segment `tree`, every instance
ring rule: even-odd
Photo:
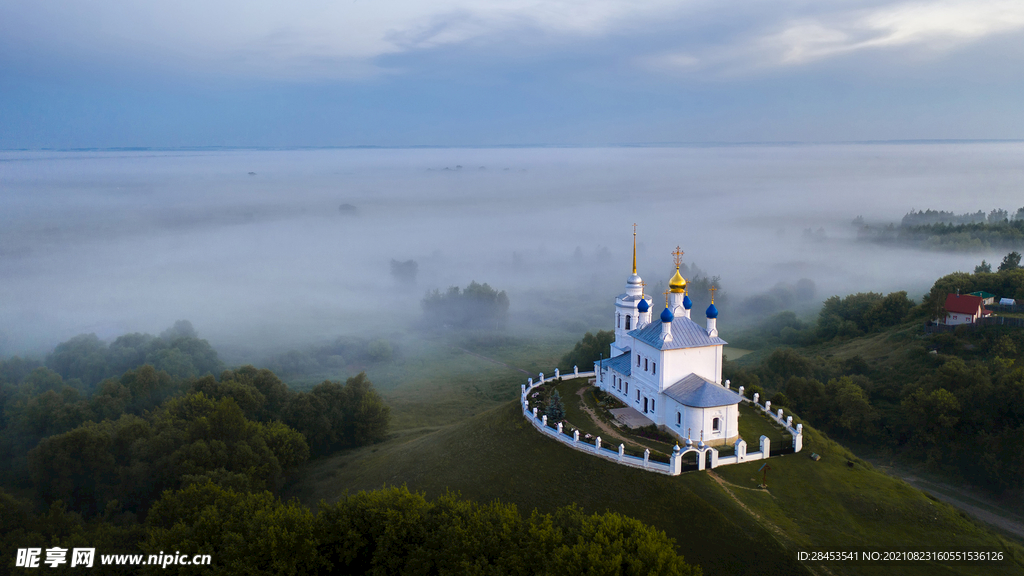
[[[549,422],[561,422],[565,417],[565,410],[558,390],[554,390],[549,399],[545,414],[547,415]]]
[[[1005,256],[998,268],[1000,272],[1019,269],[1020,268],[1021,254],[1016,251],[1013,251]]]
[[[430,325],[438,327],[447,326],[457,328],[501,328],[507,319],[510,302],[505,291],[497,291],[485,283],[481,284],[473,281],[463,291],[456,286],[452,286],[443,294],[437,290],[427,294],[421,303],[425,318]]]
[[[983,259],[980,265],[976,266],[974,270],[974,274],[985,273],[992,273],[992,266]]]
[[[330,566],[318,551],[314,513],[296,501],[283,503],[269,492],[246,493],[224,488],[209,481],[201,484],[193,484],[175,492],[167,492],[152,508],[146,520],[150,535],[141,548],[145,554],[159,554],[179,550],[184,554],[210,554],[218,567],[226,574],[253,576],[276,575],[314,574]],[[163,574],[161,567],[147,567],[153,574]]]
[[[609,354],[609,346],[615,339],[614,331],[599,331],[596,335],[588,332],[575,345],[573,349],[562,358],[559,367],[565,371],[572,370],[574,366],[578,366],[581,371],[589,371],[594,363],[602,357],[607,358]]]

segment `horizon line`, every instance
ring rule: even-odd
[[[992,138],[988,139],[894,139],[815,141],[714,141],[580,144],[539,143],[521,144],[427,144],[381,145],[364,144],[350,145],[307,145],[273,146],[217,145],[76,147],[24,147],[0,148],[0,152],[31,152],[40,151],[63,152],[134,152],[157,151],[227,151],[240,150],[263,151],[315,150],[404,149],[511,149],[534,148],[685,148],[710,147],[802,146],[892,144],[899,145],[928,144],[961,144],[1016,143],[1024,142],[1024,138],[1011,138],[1003,139]]]

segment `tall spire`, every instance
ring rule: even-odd
[[[634,275],[637,274],[636,255],[636,229],[637,225],[635,222],[633,225],[633,259],[632,272]]]
[[[673,293],[684,293],[686,288],[687,283],[680,273],[680,268],[682,261],[682,257],[684,253],[678,245],[672,253],[674,260],[676,270],[669,283],[670,289]]]

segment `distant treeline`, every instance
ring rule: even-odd
[[[860,239],[884,243],[902,244],[931,249],[946,250],[979,250],[1002,247],[1013,248],[1024,246],[1024,206],[1011,215],[1004,209],[995,209],[987,214],[981,211],[975,213],[961,214],[934,210],[912,211],[904,216],[899,226],[893,224],[883,225],[868,225],[861,216],[853,221]]]
[[[745,385],[749,394],[759,392],[776,406],[790,409],[816,427],[843,439],[891,448],[913,459],[920,459],[942,471],[997,492],[1024,487],[1024,453],[1019,449],[1024,441],[1024,330],[996,326],[976,331],[962,330],[921,339],[921,323],[942,314],[946,294],[982,290],[1011,297],[1024,297],[1024,268],[991,273],[956,273],[940,278],[917,306],[900,291],[888,295],[862,294],[828,299],[815,324],[802,323],[791,313],[778,314],[741,339],[746,347],[792,345],[775,350],[759,365],[745,369],[727,362],[724,375],[736,386]],[[843,360],[832,358],[830,345],[858,336],[883,333],[884,340],[864,340],[863,353]],[[882,362],[896,347],[910,350],[896,362]]]

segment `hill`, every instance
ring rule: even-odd
[[[520,509],[545,511],[575,503],[588,512],[609,510],[626,514],[661,529],[676,541],[687,562],[700,564],[707,574],[1024,574],[1024,552],[966,518],[951,507],[931,499],[918,490],[877,471],[813,429],[807,427],[804,453],[771,459],[770,491],[757,490],[759,462],[719,468],[712,473],[693,473],[669,477],[620,466],[572,450],[540,435],[521,417],[515,401],[425,435],[409,430],[382,444],[349,451],[310,464],[298,472],[286,492],[308,504],[336,499],[347,492],[402,484],[433,497],[452,490],[481,503],[497,499],[517,505]],[[796,562],[796,550],[828,546],[876,546],[883,549],[895,545],[960,549],[975,545],[1002,549],[1014,559],[1005,566],[966,567],[924,566],[802,566]],[[816,462],[807,457],[813,451],[823,456]]]

